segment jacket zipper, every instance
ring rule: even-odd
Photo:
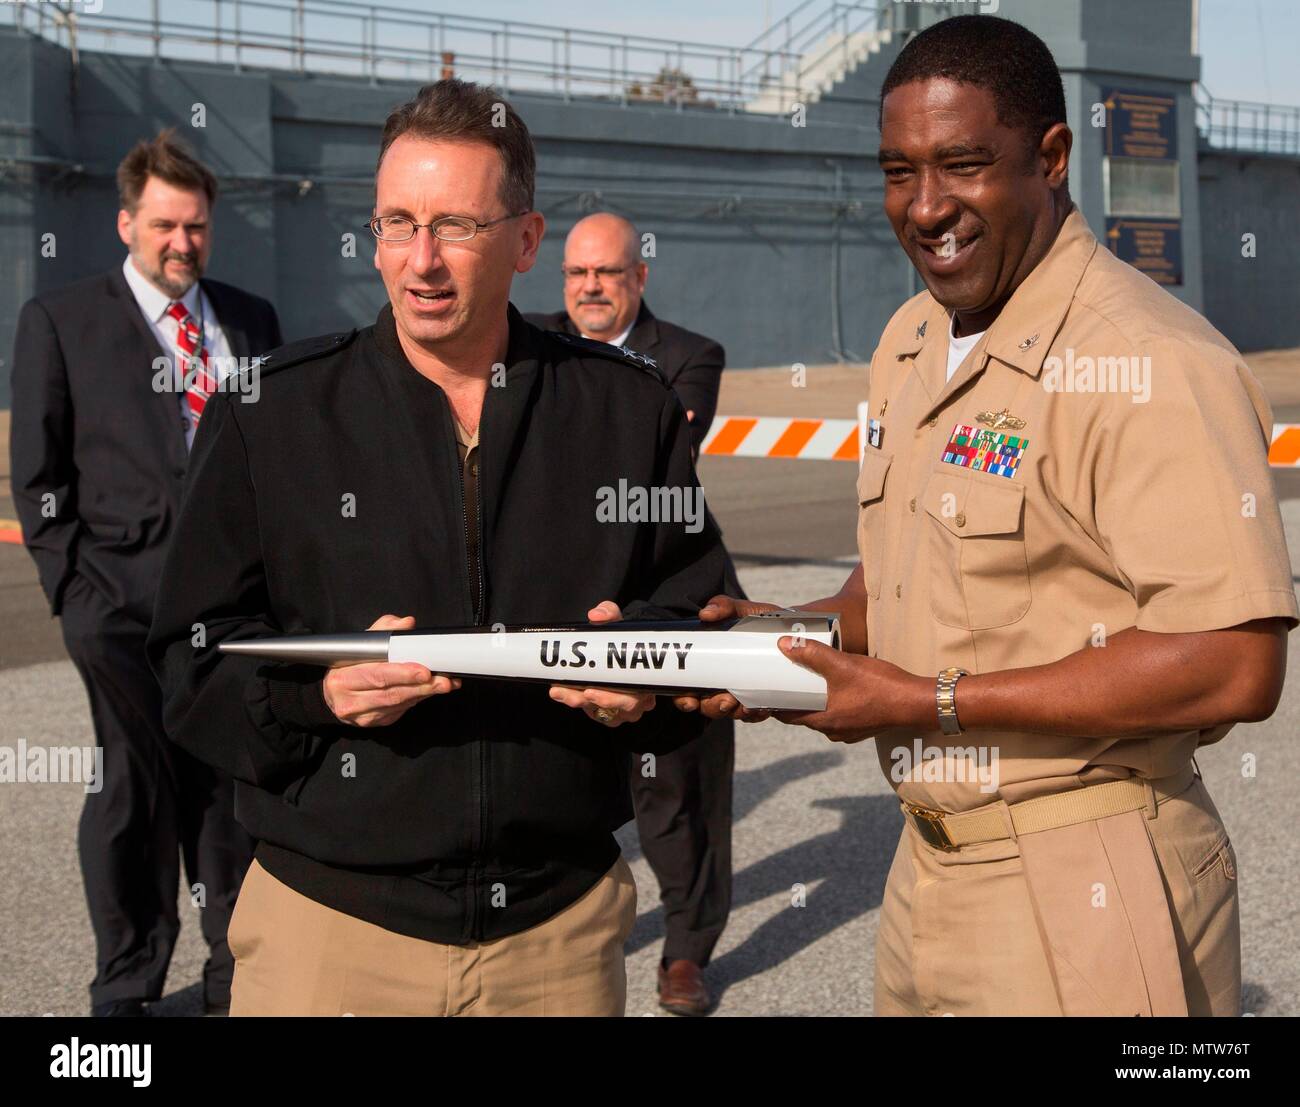
[[[485,606],[482,560],[483,544],[482,517],[482,501],[479,475],[481,471],[477,455],[480,450],[476,446],[473,462],[475,529],[475,551],[472,559],[477,581],[476,602],[472,596],[471,601],[474,607],[474,622],[476,626],[480,623]],[[480,736],[479,741],[479,851],[485,850],[488,834],[488,798],[487,791],[489,752],[488,742]],[[483,928],[479,906],[482,872],[479,862],[476,857],[473,892],[475,908],[475,940],[481,940]],[[467,539],[468,535],[468,518],[466,518]],[[483,427],[480,418],[480,434]]]
[[[469,898],[468,936],[473,940],[480,940],[482,928],[482,913],[479,908],[482,880],[481,852],[485,848],[488,830],[487,805],[488,750],[486,740],[478,738],[478,769],[475,791],[479,817],[477,838],[472,842],[472,859],[468,892]],[[479,625],[484,605],[484,594],[482,564],[482,500],[477,467],[473,473],[475,540],[471,547],[469,519],[470,505],[466,501],[464,472],[459,473],[464,544],[473,623]],[[478,466],[477,457],[472,458],[467,454],[464,464]],[[455,419],[448,402],[448,418]]]

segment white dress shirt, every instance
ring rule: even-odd
[[[619,335],[607,343],[616,347],[623,347],[635,323],[635,319],[633,322]],[[584,333],[582,337],[598,341],[607,341],[602,339],[596,339],[592,336]]]
[[[180,361],[180,350],[178,344],[179,323],[166,312],[174,300],[155,286],[138,271],[129,254],[123,265],[123,273],[139,308],[163,350],[171,355],[173,366],[173,386],[176,390],[187,449],[192,446],[197,423],[193,418],[183,388],[184,371]],[[231,374],[233,363],[231,349],[210,301],[196,280],[180,301],[196,322],[201,323],[204,347],[210,358],[225,359],[220,363],[210,367],[219,382]]]

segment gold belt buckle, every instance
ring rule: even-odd
[[[944,851],[953,851],[960,848],[953,843],[943,822],[946,813],[904,802],[904,810],[913,817],[912,825],[926,842],[934,848]]]

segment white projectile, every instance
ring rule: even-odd
[[[710,623],[698,621],[590,623],[488,629],[375,631],[330,635],[307,635],[220,643],[221,652],[256,656],[275,661],[330,666],[370,661],[419,662],[434,673],[649,691],[658,695],[730,693],[747,709],[823,710],[827,703],[825,678],[789,660],[776,645],[782,636],[841,648],[837,615],[784,610]]]

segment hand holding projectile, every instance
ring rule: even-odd
[[[826,682],[820,675],[793,663],[776,646],[782,635],[796,635],[839,648],[839,619],[834,613],[774,610],[718,621],[670,619],[623,623],[617,604],[604,600],[583,623],[536,626],[418,629],[391,615],[375,624],[386,629],[220,642],[219,651],[294,664],[329,665],[417,664],[425,670],[405,670],[403,680],[429,686],[416,689],[415,698],[448,690],[463,676],[541,682],[554,686],[557,701],[586,709],[600,723],[611,724],[616,711],[633,720],[652,706],[651,695],[707,697],[722,688],[747,708],[820,710],[826,706]],[[377,681],[358,682],[331,676],[331,690],[374,691]],[[369,706],[384,714],[405,705],[390,695]],[[431,679],[434,673],[453,679],[446,685]],[[572,678],[565,683],[559,674],[567,668]]]
[[[752,710],[744,708],[734,696],[725,691],[703,698],[687,695],[675,697],[673,702],[678,709],[684,711],[699,711],[709,719],[728,717],[747,722],[758,722],[770,717],[772,711],[756,709]],[[783,610],[777,605],[769,603],[735,599],[725,595],[716,595],[700,611],[701,621],[713,622],[765,612]]]
[[[612,728],[626,722],[637,722],[647,710],[653,709],[655,702],[654,695],[595,688],[580,688],[575,686],[556,684],[549,689],[550,698],[571,707],[581,708],[588,717]],[[587,616],[590,622],[598,624],[620,621],[623,617],[619,605],[611,600],[604,600],[588,611]]]
[[[877,659],[835,650],[814,641],[783,636],[777,646],[787,658],[825,678],[827,685],[827,707],[821,711],[776,711],[768,713],[788,724],[805,726],[820,732],[832,741],[854,743],[872,737],[888,736],[894,727],[908,727],[911,733],[934,726],[934,682]]]
[[[360,727],[386,726],[396,721],[415,704],[433,695],[450,692],[461,687],[461,679],[433,674],[424,666],[414,662],[362,662],[345,664],[330,669],[323,681],[323,692],[326,704],[340,722]],[[371,625],[370,630],[399,630],[413,628],[414,616],[400,617],[384,614]]]

